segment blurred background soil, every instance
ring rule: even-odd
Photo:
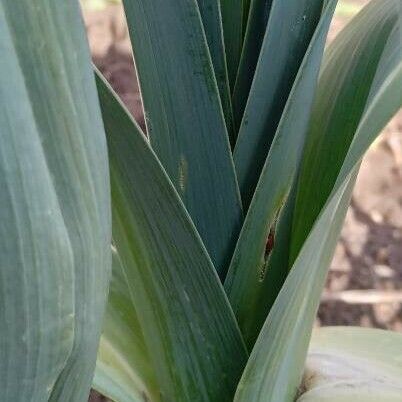
[[[387,127],[381,136],[372,147],[364,159],[352,200],[332,264],[317,319],[317,325],[357,325],[392,329],[402,332],[402,135],[402,112],[400,112]],[[83,8],[93,59],[96,65],[109,81],[140,125],[144,126],[143,115],[138,85],[136,79],[130,44],[122,8],[118,1],[96,0],[86,0]],[[342,0],[339,4],[328,39],[332,40],[354,14],[369,1],[365,0]],[[102,397],[93,392],[90,401],[103,401]]]

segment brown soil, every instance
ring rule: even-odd
[[[357,325],[392,329],[402,331],[402,179],[402,113],[399,113],[388,126],[381,137],[371,148],[364,160],[341,236],[330,271],[324,296],[318,315],[317,325]],[[117,5],[111,5],[100,11],[84,11],[91,49],[95,63],[112,85],[140,124],[144,125],[140,96],[131,54],[131,48],[121,7]],[[348,16],[342,14],[335,19],[330,32],[330,38],[334,37],[347,22]],[[349,0],[350,4],[364,4],[368,0]],[[102,400],[94,394],[90,400],[93,402]]]

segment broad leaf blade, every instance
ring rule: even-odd
[[[241,94],[243,100],[240,108],[235,109],[235,120],[241,119],[241,124],[234,152],[234,159],[242,198],[243,206],[247,209],[250,203],[262,169],[291,89],[305,54],[320,18],[324,0],[293,0],[287,1],[277,0],[272,3],[269,19],[256,70],[249,96],[247,91]]]
[[[332,0],[326,10],[302,65],[291,94],[265,165],[254,197],[244,223],[225,284],[225,288],[248,346],[252,347],[262,325],[287,273],[287,269],[278,272],[278,279],[274,277],[269,269],[270,255],[266,251],[266,246],[269,233],[274,234],[277,230],[276,221],[280,212],[290,193],[298,169],[306,135],[320,66],[326,38],[332,16],[337,2]],[[275,253],[281,244],[287,244],[286,239],[276,238],[275,243]]]
[[[81,401],[88,397],[93,374],[110,271],[110,192],[105,139],[90,61],[90,57],[78,2],[39,0],[34,2],[1,0],[2,29],[9,30],[6,36],[1,35],[1,43],[7,48],[12,47],[18,60],[18,69],[3,76],[10,80],[13,74],[22,76],[26,94],[20,105],[31,108],[32,116],[29,126],[39,135],[43,156],[43,163],[48,169],[62,219],[52,203],[52,191],[43,187],[47,181],[46,174],[33,168],[27,182],[37,182],[38,189],[32,189],[32,200],[18,206],[32,212],[33,231],[27,236],[33,241],[43,242],[37,251],[38,271],[27,263],[26,271],[31,273],[33,281],[25,282],[25,290],[14,288],[15,293],[25,293],[24,303],[35,311],[30,314],[13,317],[16,323],[21,316],[20,324],[26,326],[15,339],[27,355],[28,363],[15,379],[15,387],[23,381],[22,387],[36,387],[29,396],[24,388],[14,399],[10,394],[9,400],[29,400],[40,394],[36,400]],[[54,379],[46,384],[47,399],[39,391],[48,375],[46,369],[47,353],[58,354],[59,363],[65,359],[62,369]],[[64,328],[66,340],[72,336],[71,348],[66,360],[64,341],[57,345],[47,335],[54,325],[55,337],[60,336],[60,329]],[[19,156],[28,158],[21,162],[29,165],[31,159],[26,152],[32,152],[32,163],[37,164],[38,155],[33,143],[27,142],[26,148]],[[68,237],[65,247],[71,246],[72,260],[60,245],[62,238],[53,225],[65,226]],[[39,234],[37,239],[33,239],[38,230],[49,228],[49,236],[55,234],[55,240],[47,238],[48,257],[44,249],[46,238]],[[21,249],[28,253],[29,242],[17,237]],[[38,208],[42,208],[44,226],[37,227]],[[20,116],[16,113],[8,123],[10,127],[20,122]],[[49,313],[59,307],[59,321]],[[49,196],[49,210],[42,202],[45,195]],[[1,359],[5,373],[10,372],[5,359]],[[45,223],[54,213],[54,221]],[[73,301],[73,311],[66,315]],[[72,292],[70,301],[65,293]],[[13,187],[17,183],[11,182],[9,192]],[[21,137],[18,148],[24,144]],[[43,197],[36,192],[44,190]],[[7,280],[3,286],[11,286]],[[10,376],[6,381],[14,381]],[[25,230],[29,230],[29,221]]]
[[[108,140],[111,168],[113,211],[113,235],[116,248],[121,259],[132,302],[139,320],[162,399],[180,401],[194,400],[207,401],[230,401],[245,362],[246,352],[234,316],[208,256],[184,207],[163,169],[138,128],[104,83],[98,77],[98,88]]]
[[[48,400],[53,385],[62,371],[72,349],[74,338],[73,256],[69,239],[43,150],[30,103],[24,84],[24,77],[19,65],[4,12],[3,4],[0,3],[0,99],[1,105],[0,117],[0,257],[2,265],[0,277],[0,319],[2,323],[0,330],[0,381],[3,401]]]
[[[137,67],[145,111],[148,133],[151,144],[175,186],[192,218],[221,277],[225,275],[242,221],[242,211],[226,128],[223,116],[216,82],[196,0],[125,0],[124,4]]]

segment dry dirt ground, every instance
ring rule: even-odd
[[[331,268],[317,319],[317,325],[359,325],[393,329],[402,332],[402,136],[402,112],[388,126],[381,137],[371,148],[363,162],[359,177]],[[83,9],[94,61],[126,104],[136,119],[143,125],[143,117],[139,92],[132,60],[130,44],[121,7],[117,5],[110,5],[100,10]],[[357,7],[367,2],[367,0],[348,0],[339,10],[330,31],[330,39],[333,39]],[[91,398],[92,402],[103,400],[94,393]]]

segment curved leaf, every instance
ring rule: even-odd
[[[98,77],[97,83],[108,141],[111,170],[113,217],[113,236],[126,278],[130,297],[138,318],[162,400],[183,401],[195,400],[204,401],[228,401],[232,398],[237,382],[245,363],[246,354],[242,339],[229,304],[212,264],[192,223],[172,184],[137,126],[114,97],[105,83]]]
[[[99,347],[95,374],[92,386],[102,394],[118,402],[133,402],[158,401],[159,397],[155,378],[139,320],[132,302],[129,289],[121,260],[114,249],[113,256],[113,264],[108,303],[104,319],[104,323]]]
[[[2,267],[0,273],[0,319],[2,324],[0,328],[0,381],[3,401],[48,400],[53,386],[61,372],[71,352],[74,339],[74,300],[73,255],[70,242],[42,147],[24,80],[15,51],[2,4],[0,3],[0,99],[1,103],[0,114],[0,256]]]
[[[324,0],[276,0],[272,3],[268,22],[259,58],[249,95],[248,90],[242,91],[241,95],[244,99],[239,110],[235,109],[236,120],[240,115],[241,121],[240,129],[234,151],[234,159],[244,208],[248,209],[261,172],[295,79],[301,64],[320,18]]]
[[[391,72],[382,86],[368,107],[362,119],[346,156],[334,187],[336,188],[340,182],[344,179],[345,175],[363,156],[365,152],[374,141],[386,124],[398,111],[401,107],[402,103],[402,60],[397,67]]]
[[[402,348],[402,336],[398,333],[374,329],[346,327],[329,327],[315,330],[310,345],[301,391],[301,395],[296,401],[301,402],[374,402],[378,401],[387,402],[399,402],[402,394],[402,362],[400,352]]]
[[[365,40],[375,38],[375,34],[379,35],[374,44],[381,49],[383,57],[377,63],[376,73],[362,85],[369,85],[370,90],[359,88],[344,92],[346,88],[341,84],[348,82],[344,77],[360,73],[355,70],[359,65],[348,52],[341,53],[348,61],[344,65],[353,67],[342,71],[342,64],[338,58],[327,59],[327,65],[336,64],[344,80],[335,85],[336,90],[347,95],[336,99],[328,114],[339,107],[337,102],[354,107],[362,103],[356,95],[356,91],[368,100],[362,105],[365,111],[352,144],[359,144],[355,149],[361,151],[354,153],[356,159],[347,158],[348,163],[335,183],[309,234],[296,258],[293,266],[261,332],[239,385],[235,400],[289,402],[294,400],[301,377],[311,331],[330,260],[347,206],[363,149],[364,137],[374,138],[374,130],[383,127],[401,99],[394,89],[389,86],[391,82],[395,84],[400,82],[400,65],[402,60],[400,27],[401,5],[398,0],[374,1],[361,13],[334,45],[333,50],[342,45],[346,50],[350,48],[353,55],[363,52],[361,46],[373,47],[373,42]],[[372,127],[366,125],[371,119],[370,115],[380,120]],[[362,53],[367,57],[374,57],[380,52],[377,48],[375,52]],[[321,133],[330,132],[335,120]],[[376,109],[380,100],[390,102]],[[320,157],[330,157],[321,154],[322,148],[319,148],[316,155]],[[384,32],[389,34],[384,37]]]
[[[248,346],[252,347],[271,306],[287,274],[287,269],[274,273],[269,270],[270,253],[266,251],[267,238],[277,233],[276,221],[282,207],[286,201],[291,190],[298,169],[306,135],[320,66],[326,38],[330,23],[336,4],[335,0],[329,4],[308,50],[291,94],[265,165],[236,247],[225,284],[225,288]],[[287,244],[286,240],[278,237],[275,241],[275,253],[286,258],[286,251],[278,250],[281,244]]]
[[[296,200],[292,233],[292,241],[291,260],[293,260],[332,190],[346,156],[367,108],[392,70],[402,59],[402,37],[401,33],[402,7],[399,0],[374,0],[358,14],[328,49],[320,79],[320,83],[313,111],[313,115],[304,153]],[[383,105],[389,112],[395,112],[395,106]],[[361,133],[367,144],[374,138]],[[382,126],[388,121],[381,120]],[[383,127],[377,124],[377,128]]]
[[[77,1],[24,0],[18,1],[0,0],[1,30],[8,32],[0,36],[1,45],[7,52],[2,55],[0,65],[9,71],[1,73],[6,88],[8,80],[13,81],[24,113],[14,110],[0,130],[8,136],[14,132],[18,146],[14,151],[21,164],[22,183],[26,186],[23,193],[15,180],[9,182],[5,197],[15,191],[14,205],[18,204],[14,218],[10,214],[10,231],[14,226],[14,238],[10,237],[9,252],[16,253],[15,281],[5,277],[3,284],[9,304],[13,300],[25,310],[17,312],[9,325],[19,325],[19,334],[7,333],[16,337],[10,341],[19,347],[18,353],[9,358],[1,358],[2,379],[9,384],[9,397],[4,400],[17,401],[21,400],[82,401],[88,397],[93,374],[110,272],[110,243],[111,239],[110,194],[106,145],[84,26]],[[2,99],[3,108],[15,97],[6,90],[7,99]],[[28,135],[28,128],[35,139],[31,138],[24,144],[24,137]],[[13,373],[10,364],[20,370]],[[43,223],[37,222],[42,214]],[[72,261],[68,250],[71,245]],[[26,258],[22,266],[20,258]],[[54,196],[58,198],[55,206]]]
[[[292,165],[298,159],[284,157],[280,147],[276,149],[275,140],[265,166],[253,201],[245,221],[225,285],[247,343],[249,346],[258,334],[260,328],[288,273],[291,263],[289,246],[292,239],[292,220],[297,219],[303,224],[303,215],[295,215],[294,207],[296,200],[297,188],[293,183],[298,165]],[[343,111],[338,116],[343,121],[349,121],[349,109],[341,106],[353,104],[356,108],[360,98],[354,95],[367,93],[367,89],[359,89],[358,82],[352,88],[344,77],[364,74],[354,62],[351,53],[368,64],[367,58],[371,54],[365,47],[370,47],[374,42],[366,32],[378,32],[373,27],[385,21],[384,14],[390,13],[394,16],[390,21],[395,24],[399,12],[395,1],[384,3],[379,1],[365,12],[378,17],[368,24],[359,24],[358,29],[349,28],[345,37],[343,33],[330,48],[327,54],[326,65],[337,71],[339,83],[328,77],[334,92],[321,89],[326,83],[321,76],[316,106],[311,115],[312,123],[316,128],[316,137],[320,135],[320,141],[310,141],[311,160],[325,162],[333,157],[335,141],[344,141],[343,135],[348,133],[347,126],[341,131],[334,130],[334,125],[338,124],[336,118],[328,125],[323,124],[323,116],[330,117],[333,110]],[[400,34],[395,27],[394,33],[381,43],[376,42],[383,50],[380,68],[370,82],[366,75],[359,85],[371,87],[370,97],[372,106],[361,105],[366,111],[357,130],[353,144],[337,183],[341,184],[345,178],[359,161],[369,144],[378,134],[402,103],[402,97],[399,90],[401,77],[397,61],[402,59]],[[329,174],[324,168],[312,168],[311,172],[306,171],[311,184],[310,193],[306,191],[305,196],[311,195],[305,206],[310,205],[319,210],[315,203],[319,203],[316,186]],[[299,138],[299,147],[303,146],[304,137],[297,136],[288,128],[289,139],[285,142],[286,137],[277,143],[295,152],[297,138]],[[340,40],[345,53],[345,58],[328,58],[333,46],[337,46]],[[271,230],[276,240],[273,249],[265,256],[266,242]],[[296,132],[301,136],[302,129],[292,122]],[[325,103],[329,109],[327,113],[320,108]],[[300,122],[299,117],[289,121]],[[306,237],[302,237],[298,240],[303,243]],[[381,9],[380,13],[376,14],[376,9]],[[327,103],[329,98],[335,103]],[[311,136],[311,128],[306,135]],[[326,149],[319,144],[327,144]],[[332,139],[323,139],[332,135]],[[287,116],[285,111],[283,119]]]
[[[358,169],[347,179],[333,196],[321,214],[304,245],[272,308],[257,340],[237,389],[234,402],[294,402],[301,379],[311,333],[328,269],[349,203]]]

